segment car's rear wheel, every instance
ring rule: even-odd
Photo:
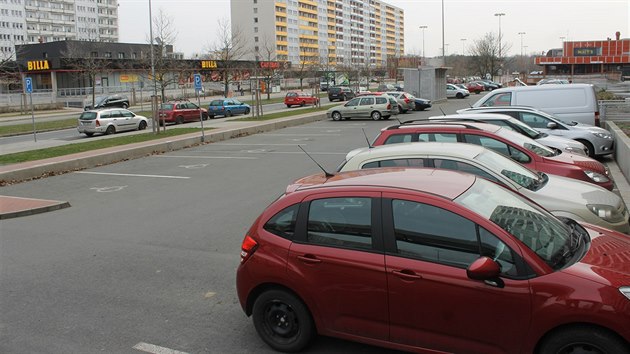
[[[212,114],[208,114],[208,118],[210,119],[214,119],[216,117]]]
[[[113,125],[109,125],[111,126],[108,126],[105,133],[106,135],[115,134],[116,130],[116,129]]]
[[[456,98],[461,99],[465,96],[461,93],[459,91],[456,95]]]
[[[304,107],[305,105],[305,101],[302,101],[300,104],[301,107]]]
[[[128,104],[124,103],[123,102],[122,107],[123,109],[127,109],[128,108]]]
[[[174,123],[179,124],[183,124],[184,122],[184,118],[183,116],[179,116],[177,117],[176,118],[176,122]]]
[[[225,115],[226,117],[230,117],[232,116],[232,112],[228,110],[229,111],[226,111]]]
[[[287,108],[291,108],[291,105],[287,104],[286,105]]]
[[[587,151],[586,152],[589,157],[594,158],[595,156],[593,144],[588,141],[580,139],[576,139],[577,141],[581,143],[585,146]]]
[[[143,130],[147,128],[147,123],[148,122],[142,121],[139,123],[138,130]]]
[[[306,347],[314,337],[316,333],[314,324],[310,312],[301,300],[294,295],[286,291],[280,290],[268,290],[260,295],[253,304],[252,318],[257,332],[263,341],[275,350],[283,352],[295,352],[300,351]]]
[[[244,112],[245,116],[246,115],[250,113],[250,109],[248,108],[246,108]]]
[[[599,354],[624,353],[630,352],[630,348],[623,340],[613,333],[603,329],[595,327],[583,326],[577,326],[560,330],[552,334],[542,342],[539,353],[544,354],[571,354],[576,353]]]
[[[376,121],[381,119],[382,117],[381,113],[377,111],[373,111],[370,116],[372,119]]]
[[[340,121],[342,118],[342,116],[340,112],[335,111],[335,112],[332,113],[332,119],[335,121]]]

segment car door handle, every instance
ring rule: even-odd
[[[308,255],[298,256],[296,257],[304,263],[315,264],[323,262],[319,259],[317,259],[314,255],[306,254]]]
[[[398,277],[404,280],[408,280],[410,281],[422,279],[422,276],[421,276],[410,270],[401,270],[399,271],[395,270],[391,272]]]

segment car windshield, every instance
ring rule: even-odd
[[[93,112],[89,111],[90,112],[85,112],[80,115],[79,119],[84,120],[92,120],[96,119],[97,115],[97,112]]]
[[[538,139],[546,135],[544,135],[532,128],[528,125],[516,119],[511,119],[510,122],[511,123],[519,127],[520,130],[527,136],[528,136],[533,139]]]
[[[95,98],[95,104],[98,105],[104,102],[108,97],[109,96],[100,96]]]
[[[211,100],[210,106],[222,106],[223,104],[223,100],[213,100],[212,102]]]
[[[483,179],[478,178],[468,190],[453,201],[483,216],[517,238],[525,245],[532,250],[552,268],[556,270],[566,266],[575,250],[571,247],[572,243],[572,232],[569,227],[546,211],[517,194]]]
[[[173,110],[174,106],[174,104],[170,103],[163,103],[162,105],[161,103],[160,109],[165,110]]]
[[[540,156],[545,157],[550,157],[558,155],[556,152],[540,144],[534,140],[521,134],[508,129],[501,128],[496,131],[496,134],[525,148],[531,151]]]
[[[498,173],[500,173],[521,186],[529,190],[535,191],[543,187],[548,180],[542,177],[545,175],[539,175],[511,159],[491,150],[485,150],[475,157],[474,159]]]

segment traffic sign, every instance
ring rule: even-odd
[[[33,79],[29,77],[25,77],[25,85],[26,93],[32,93],[33,91],[32,80]]]
[[[202,91],[202,79],[200,74],[194,74],[194,87],[196,91]]]

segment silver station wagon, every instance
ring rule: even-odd
[[[124,131],[139,130],[144,130],[148,125],[148,118],[138,115],[128,110],[119,108],[112,108],[114,109],[92,110],[83,112],[78,119],[78,132],[90,136],[94,135],[95,133],[106,134],[106,135]]]

